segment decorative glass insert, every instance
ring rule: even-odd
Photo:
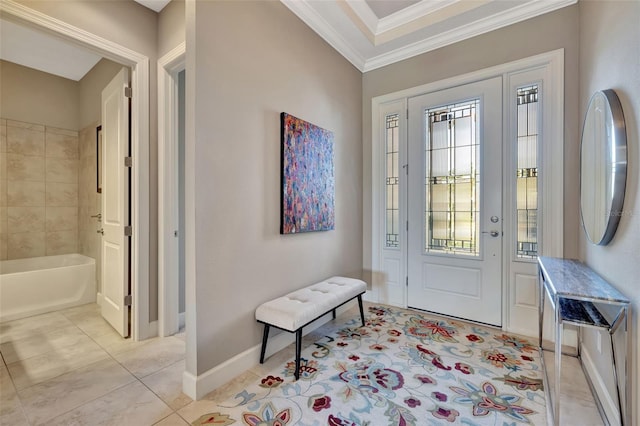
[[[479,127],[477,123],[477,116],[480,103],[478,99],[467,102],[425,110],[426,123],[425,160],[426,158],[425,183],[426,207],[425,216],[425,252],[430,252],[479,256],[477,237],[479,233],[480,185],[479,162]]]
[[[385,128],[386,132],[385,141],[386,168],[385,175],[386,188],[385,211],[386,218],[385,222],[386,232],[385,230],[386,238],[385,246],[388,248],[399,248],[400,219],[399,196],[399,114],[391,114],[386,116],[385,123]]]
[[[517,161],[516,180],[517,184],[516,197],[517,221],[517,258],[535,258],[537,254],[537,187],[538,165],[537,160],[538,138],[538,116],[539,112],[538,93],[538,84],[517,89]]]

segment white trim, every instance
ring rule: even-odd
[[[593,386],[595,392],[600,401],[607,420],[610,419],[609,424],[614,425],[621,424],[618,408],[618,404],[610,394],[604,381],[590,355],[586,345],[581,345],[581,356],[582,364],[587,375]]]
[[[379,19],[365,1],[357,0],[345,0],[346,3],[353,11],[362,21],[370,32],[372,36],[376,35],[378,31]]]
[[[133,159],[132,180],[132,224],[134,234],[132,238],[132,287],[133,291],[132,320],[132,340],[143,340],[151,336],[149,318],[149,230],[148,226],[149,210],[149,61],[148,57],[118,44],[27,7],[12,0],[1,0],[0,7],[1,14],[61,37],[110,59],[132,68],[132,84],[133,94],[131,106],[132,118],[132,155]]]
[[[200,399],[209,393],[223,385],[244,372],[252,368],[257,366],[260,357],[261,343],[242,352],[201,374],[196,376],[185,370],[183,374],[183,393],[195,400]],[[267,350],[265,354],[265,361],[272,355],[276,353],[295,342],[295,333],[281,332],[278,335],[272,328],[268,341]],[[306,335],[319,327],[332,320],[331,314],[327,314],[303,328],[303,335]],[[338,316],[355,306],[355,301],[352,301],[336,309]]]
[[[542,217],[560,219],[544,225],[542,236],[544,243],[543,254],[547,256],[562,256],[563,246],[563,186],[557,183],[563,181],[563,166],[564,131],[564,48],[462,75],[372,98],[372,131],[371,186],[372,208],[371,237],[372,241],[371,254],[373,285],[372,300],[381,302],[385,290],[376,277],[383,275],[384,267],[382,263],[382,234],[384,227],[382,213],[384,207],[382,194],[374,184],[381,181],[384,171],[380,149],[381,145],[380,118],[385,105],[407,98],[498,76],[506,77],[510,73],[538,67],[546,67],[548,74],[548,81],[556,85],[545,88],[546,92],[554,95],[550,103],[554,105],[561,105],[562,110],[554,112],[554,108],[545,108],[543,119],[552,125],[547,127],[548,132],[544,134],[547,140],[557,142],[548,144],[550,149],[543,151],[541,164],[551,165],[550,170],[544,169],[547,174],[543,179]],[[509,308],[506,280],[503,284],[503,327],[507,327],[508,312],[504,311]]]
[[[431,37],[373,57],[365,58],[364,67],[360,68],[363,72],[367,72],[406,59],[470,38],[510,25],[574,4],[578,0],[563,0],[556,2],[542,2],[538,1],[530,2],[503,12],[448,31],[443,32]]]
[[[283,4],[319,35],[330,45],[356,67],[358,70],[363,71],[365,67],[365,58],[344,39],[341,33],[335,30],[307,1],[293,0],[280,0]]]
[[[375,34],[376,36],[388,31],[404,26],[416,20],[458,3],[463,0],[440,0],[438,1],[422,1],[418,2],[380,19],[377,24]]]
[[[174,231],[178,229],[178,190],[177,186],[178,172],[176,167],[178,159],[178,115],[177,111],[178,95],[178,87],[177,76],[179,72],[185,69],[185,57],[186,47],[184,41],[158,60],[158,222],[158,312],[159,336],[168,336],[176,333],[180,329],[178,310],[179,291],[178,278],[178,240],[174,235]]]

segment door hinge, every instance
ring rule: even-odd
[[[130,156],[126,156],[128,157],[124,157],[124,165],[127,167],[132,167],[132,157]]]
[[[124,229],[124,235],[127,236],[132,236],[132,226],[125,226]]]
[[[409,231],[409,228],[408,221],[406,221],[406,231]]]
[[[408,288],[408,276],[406,276],[406,285]]]
[[[124,89],[124,93],[125,97],[130,98],[132,98],[132,88],[130,87],[125,87]]]
[[[124,305],[127,306],[132,306],[132,295],[126,295],[124,298]]]

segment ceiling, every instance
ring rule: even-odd
[[[368,71],[518,22],[576,3],[579,0],[279,0],[289,9],[362,72]],[[12,62],[78,81],[99,61],[100,57],[83,49],[40,32],[5,20],[0,20],[0,58]],[[134,0],[159,13],[171,0]]]
[[[280,1],[362,72],[368,71],[518,22],[576,3],[578,0],[369,0],[282,0]]]

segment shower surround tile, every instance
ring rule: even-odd
[[[7,126],[7,152],[11,153],[20,154],[31,156],[44,156],[45,150],[45,139],[44,126],[34,125],[12,121],[8,121]]]
[[[56,158],[46,157],[46,168],[45,179],[47,183],[53,182],[60,183],[73,183],[77,185],[78,181],[78,159]]]
[[[37,207],[45,205],[45,182],[29,181],[11,181],[9,185],[7,185],[7,205],[14,207]]]
[[[7,153],[7,180],[12,181],[45,181],[45,156],[26,156],[21,154]]]
[[[46,206],[48,207],[52,206],[69,207],[73,206],[77,207],[78,203],[78,183],[53,183],[47,182],[46,187]]]
[[[79,159],[78,140],[77,132],[73,132],[67,131],[67,133],[53,133],[48,127],[45,136],[45,147],[46,157],[53,158]]]
[[[77,233],[76,229],[71,231],[60,231],[46,232],[46,238],[45,242],[46,246],[46,250],[45,254],[48,256],[73,253],[77,253]]]
[[[7,133],[6,120],[4,119],[0,119],[0,153],[6,153],[7,149]]]
[[[45,222],[46,231],[50,232],[53,231],[77,231],[78,227],[78,208],[74,207],[46,207],[45,214],[46,215]]]
[[[8,219],[8,230],[9,234],[45,231],[45,207],[7,207]]]
[[[32,232],[12,233],[8,234],[7,243],[7,256],[8,260],[45,256],[45,231],[40,232]]]

